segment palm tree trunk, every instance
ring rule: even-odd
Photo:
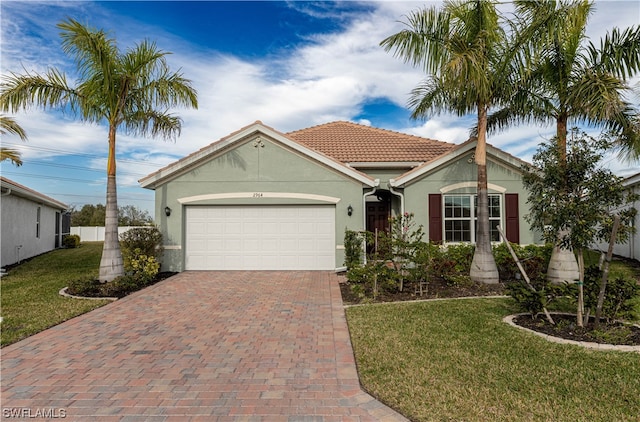
[[[557,125],[557,132],[556,132],[558,147],[559,158],[559,163],[562,167],[566,166],[567,158],[566,154],[567,154],[566,148],[567,142],[567,124],[568,118],[566,113],[562,113],[557,119],[556,123]]]
[[[478,136],[475,156],[475,160],[478,168],[477,185],[477,214],[476,237],[476,246],[474,255],[471,266],[470,274],[471,280],[489,284],[499,282],[499,275],[492,252],[490,233],[489,208],[488,205],[488,187],[486,157],[486,138],[487,116],[486,108],[478,104]]]
[[[111,126],[109,132],[109,153],[107,167],[107,187],[105,229],[105,238],[100,265],[99,281],[103,282],[107,282],[111,281],[117,277],[124,275],[124,265],[119,243],[118,228],[117,184],[116,179],[115,140],[115,126]]]
[[[573,282],[579,278],[579,266],[572,250],[562,248],[557,245],[553,249],[547,272],[547,279],[554,283]],[[557,135],[558,161],[560,170],[563,174],[566,170],[567,160],[567,117],[566,113],[561,113],[557,119]],[[558,238],[563,237],[567,233],[559,233]],[[567,180],[563,176],[561,180]]]

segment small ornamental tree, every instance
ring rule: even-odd
[[[577,321],[578,326],[583,326],[584,298],[584,250],[594,242],[608,241],[614,219],[613,210],[620,215],[622,223],[616,238],[622,242],[626,241],[633,229],[630,222],[637,211],[629,204],[635,199],[634,195],[626,194],[620,178],[612,174],[610,170],[599,167],[604,152],[611,148],[610,136],[604,135],[598,140],[574,129],[567,143],[566,168],[562,169],[561,151],[556,141],[542,145],[533,158],[533,167],[524,166],[523,184],[529,192],[528,201],[531,211],[527,218],[532,228],[540,231],[547,242],[554,243],[558,242],[562,248],[571,248],[577,253],[579,267]]]
[[[395,268],[399,275],[399,290],[403,292],[404,286],[404,278],[411,273],[409,269],[416,264],[416,256],[420,247],[424,233],[422,225],[417,227],[414,221],[414,214],[406,212],[403,214],[389,219],[390,225],[390,231],[388,235],[391,254],[391,260]]]

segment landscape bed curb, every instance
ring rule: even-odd
[[[60,296],[67,297],[76,299],[95,300],[107,300],[114,301],[119,299],[116,297],[90,297],[78,296],[72,295],[68,293],[67,292],[68,287],[63,287],[59,292]]]
[[[586,342],[564,339],[547,334],[538,332],[518,325],[513,321],[516,317],[528,315],[524,313],[522,314],[516,314],[507,316],[503,318],[503,321],[508,324],[519,329],[532,333],[538,336],[542,337],[548,341],[561,344],[571,344],[590,349],[604,351],[612,351],[631,352],[640,353],[640,346],[620,345],[604,344],[592,342]]]

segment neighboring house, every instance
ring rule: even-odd
[[[446,243],[475,242],[475,199],[477,170],[474,160],[475,139],[458,145],[346,122],[333,122],[284,134],[257,121],[140,180],[141,186],[156,191],[156,220],[165,238],[163,269],[176,271],[191,270],[266,270],[273,269],[336,270],[344,267],[344,230],[385,230],[389,217],[406,212],[414,213],[416,223],[423,225],[429,241]],[[499,241],[496,225],[504,227],[510,241],[523,244],[538,242],[521,217],[527,205],[521,179],[522,161],[498,149],[488,146],[488,171],[492,240]]]
[[[62,245],[62,236],[69,231],[68,219],[64,215],[67,205],[8,179],[0,176],[0,213],[1,249],[0,266],[15,264],[23,260],[50,251]]]
[[[633,224],[637,232],[625,243],[618,243],[614,245],[613,253],[620,256],[637,260],[640,260],[640,206],[640,201],[636,200],[631,205],[639,212],[635,217]],[[637,173],[623,180],[623,185],[632,193],[640,196],[640,173]],[[607,251],[609,246],[607,242],[602,242],[596,246],[602,251]]]

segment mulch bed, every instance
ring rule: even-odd
[[[518,325],[535,331],[569,340],[606,344],[640,346],[640,327],[633,325],[626,325],[620,322],[613,321],[609,322],[602,321],[599,331],[595,331],[594,322],[596,318],[590,318],[589,323],[582,327],[577,326],[575,315],[569,315],[551,314],[556,325],[550,324],[542,314],[535,319],[528,315],[519,316],[514,318],[513,322]]]
[[[421,295],[416,292],[415,286],[411,285],[405,285],[402,293],[398,292],[380,291],[376,299],[369,298],[363,298],[355,294],[352,289],[352,285],[344,278],[340,285],[342,295],[343,303],[347,305],[351,305],[363,303],[377,303],[432,299],[439,298],[451,298],[475,296],[484,296],[505,295],[505,286],[503,283],[491,284],[486,284],[469,281],[453,284],[446,282],[443,278],[438,278],[430,281],[427,290]]]

